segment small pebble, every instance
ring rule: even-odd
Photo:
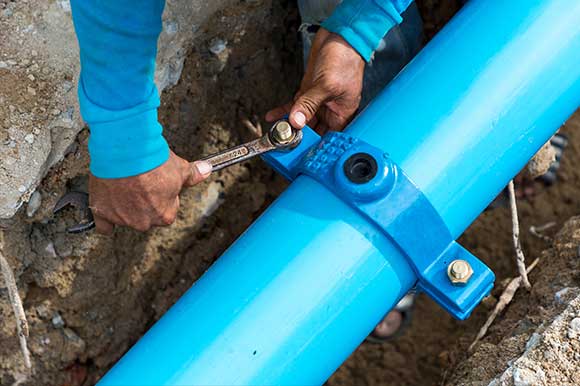
[[[30,87],[28,87],[27,90],[27,92],[31,95],[35,96],[36,94],[36,90],[34,88]]]
[[[36,312],[38,316],[42,319],[47,319],[50,317],[50,313],[48,305],[44,304],[40,304],[40,305],[36,307]]]
[[[580,334],[580,317],[576,317],[571,321],[569,325],[569,329],[577,334]]]
[[[36,213],[40,206],[42,201],[42,196],[40,192],[36,191],[31,195],[31,196],[26,209],[26,213],[28,217],[32,217]]]
[[[34,75],[33,74],[29,74],[28,77],[29,80],[34,81],[35,79]]]
[[[66,13],[70,13],[71,11],[70,1],[68,0],[58,0],[57,3],[60,8]]]
[[[69,92],[73,87],[74,86],[72,82],[68,81],[64,81],[62,84],[62,85],[64,92]]]
[[[30,144],[34,144],[33,143],[35,139],[34,135],[30,133],[28,134],[24,137],[24,139],[25,141]]]
[[[22,193],[26,192],[26,186],[22,185],[20,186],[19,186],[18,190],[21,194]]]
[[[209,51],[215,55],[218,55],[223,52],[226,48],[226,43],[223,39],[215,38],[210,41],[209,47]]]
[[[55,312],[52,317],[51,321],[54,327],[59,328],[63,328],[65,325],[65,323],[63,319],[59,313],[57,312]]]
[[[47,245],[45,249],[45,251],[49,257],[55,258],[58,257],[54,244],[51,240]]]
[[[172,20],[173,21],[168,21],[165,23],[164,24],[164,28],[165,32],[169,35],[173,35],[178,32],[179,28],[179,26],[177,22]]]

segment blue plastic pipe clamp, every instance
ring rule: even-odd
[[[329,132],[322,139],[308,127],[303,128],[303,139],[298,148],[290,152],[268,152],[262,157],[278,172],[292,181],[300,175],[306,175],[317,181],[356,210],[394,242],[401,250],[418,278],[417,288],[426,293],[456,318],[465,319],[482,299],[489,294],[494,282],[494,274],[487,266],[455,242],[444,222],[427,198],[392,159],[380,149],[345,133]],[[465,281],[450,280],[451,263],[462,261],[469,270]]]
[[[346,162],[326,159],[317,172],[293,153],[273,157],[289,171],[301,171],[291,185],[104,377],[100,385],[308,385],[324,383],[407,291],[418,284],[449,310],[462,317],[479,297],[468,287],[451,287],[442,273],[442,256],[461,256],[476,265],[476,260],[453,242],[580,104],[580,2],[565,0],[471,0],[419,54],[346,129],[346,136],[313,137],[311,144],[321,143],[307,159],[326,156],[329,141],[348,142],[338,159],[361,153],[371,154],[378,166],[376,182],[354,185],[344,180],[339,167]],[[367,178],[365,162],[351,169],[358,181]],[[491,276],[483,267],[472,285],[489,282]],[[377,182],[382,189],[367,189]]]

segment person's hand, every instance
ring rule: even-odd
[[[127,226],[140,231],[146,231],[153,226],[164,226],[172,224],[176,217],[179,206],[179,194],[183,187],[192,186],[202,181],[211,174],[211,165],[204,161],[198,161],[192,164],[171,152],[170,157],[164,164],[148,172],[132,177],[113,179],[103,179],[90,175],[89,184],[90,207],[94,215],[96,230],[100,233],[109,234],[113,231],[114,225]]]
[[[291,125],[296,128],[300,129],[307,124],[321,134],[329,130],[340,131],[349,123],[360,104],[365,63],[362,57],[341,37],[324,29],[320,28],[314,39],[307,66],[300,88],[292,102],[269,111],[266,115],[266,121],[273,122],[288,114]]]

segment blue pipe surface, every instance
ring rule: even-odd
[[[322,384],[361,342],[392,306],[414,285],[417,279],[403,254],[388,237],[352,208],[311,178],[301,175],[121,360],[101,381],[99,385],[151,385]],[[566,0],[472,0],[348,128],[348,133],[388,152],[429,199],[456,238],[580,104],[580,3]]]

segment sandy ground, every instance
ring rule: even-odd
[[[86,188],[87,155],[85,149],[87,132],[81,133],[76,149],[44,180],[41,190],[44,199],[40,209],[30,220],[22,213],[10,223],[6,234],[9,257],[20,277],[19,282],[31,328],[30,344],[35,370],[33,375],[25,374],[4,295],[0,304],[0,316],[4,322],[0,328],[0,384],[53,385],[92,385],[152,325],[286,186],[285,182],[257,159],[228,169],[182,194],[182,208],[175,226],[143,234],[119,228],[111,239],[94,235],[70,236],[63,231],[72,220],[72,212],[53,220],[49,212],[57,197],[68,189]],[[456,322],[430,300],[419,296],[412,324],[402,337],[385,345],[363,344],[329,381],[329,385],[415,385],[470,384],[503,371],[508,361],[524,350],[525,342],[542,320],[551,318],[559,309],[553,294],[565,287],[578,286],[578,266],[573,264],[570,241],[579,225],[574,223],[551,243],[532,237],[526,229],[555,220],[559,224],[547,232],[550,237],[572,216],[580,213],[580,147],[580,115],[576,115],[563,130],[570,138],[558,184],[546,190],[539,186],[534,198],[520,203],[524,248],[530,258],[549,248],[544,261],[530,278],[536,285],[530,294],[521,291],[472,358],[467,358],[466,349],[488,314],[493,298],[478,308],[469,321]],[[203,27],[203,35],[188,58],[180,84],[164,94],[160,115],[169,141],[177,153],[191,160],[250,138],[252,134],[239,122],[242,117],[262,116],[267,109],[291,97],[299,81],[301,57],[297,39],[298,14],[292,1],[243,1],[216,16]],[[511,241],[508,209],[500,208],[484,213],[462,237],[462,244],[486,262],[498,275],[497,297],[503,279],[516,275]],[[458,3],[428,0],[421,3],[429,37],[451,16]],[[217,55],[208,51],[218,38],[225,42],[226,49]],[[495,360],[478,373],[470,370],[493,356]],[[507,342],[503,339],[514,334],[520,338]]]

